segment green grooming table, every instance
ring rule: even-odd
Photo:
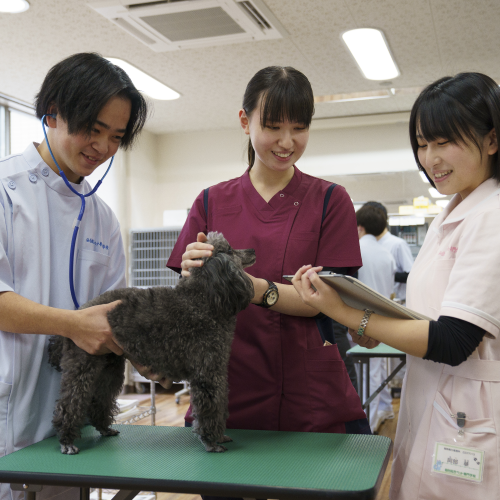
[[[226,444],[228,450],[224,453],[207,453],[190,428],[116,425],[121,434],[113,437],[103,437],[91,426],[83,428],[82,437],[74,443],[81,449],[79,455],[61,455],[58,440],[53,437],[0,458],[0,482],[22,485],[31,493],[26,493],[24,498],[35,498],[38,485],[76,486],[86,490],[91,487],[123,490],[114,498],[131,499],[141,490],[171,492],[252,498],[265,498],[298,500],[313,499],[374,499],[380,486],[393,444],[389,438],[381,436],[240,430],[226,430],[234,441]]]
[[[363,408],[366,412],[368,420],[370,419],[370,410],[369,406],[371,402],[387,385],[402,368],[406,363],[406,353],[403,352],[384,344],[380,344],[371,350],[358,345],[348,350],[346,354],[351,357],[353,361],[361,364],[360,375],[358,379],[358,393],[363,401],[364,393],[364,365],[367,365],[367,370],[366,383],[368,398],[363,404]],[[387,377],[374,392],[370,395],[370,359],[375,357],[390,358],[399,358],[401,362]]]

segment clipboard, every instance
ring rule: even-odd
[[[359,310],[369,309],[380,315],[392,318],[401,319],[411,319],[432,321],[432,319],[403,306],[387,298],[366,285],[357,279],[350,276],[323,271],[317,274],[322,280],[337,291],[344,302],[348,305]],[[285,274],[284,278],[291,282],[293,276]]]

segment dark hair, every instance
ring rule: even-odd
[[[356,212],[357,225],[364,227],[366,233],[376,236],[378,236],[383,232],[386,227],[387,219],[385,214],[381,209],[374,206],[369,205],[365,204]]]
[[[126,149],[132,144],[143,127],[148,113],[148,106],[144,98],[134,85],[125,71],[96,53],[77,53],[63,60],[51,68],[45,78],[40,90],[35,99],[36,115],[40,119],[55,106],[56,112],[68,123],[68,130],[70,134],[84,133],[89,134],[101,110],[112,96],[130,100],[131,104],[131,115],[124,135],[121,141],[120,146]]]
[[[270,66],[258,71],[252,78],[248,84],[243,99],[243,108],[248,117],[256,108],[261,97],[261,125],[263,129],[268,123],[279,123],[286,120],[299,123],[309,127],[314,113],[314,97],[310,82],[304,74],[291,67]],[[248,148],[248,158],[249,166],[252,167],[255,161],[255,152],[249,139]]]
[[[412,149],[419,169],[424,172],[431,184],[435,187],[434,183],[427,175],[418,158],[418,149],[417,132],[427,141],[432,141],[438,139],[444,139],[454,143],[473,144],[481,150],[480,141],[494,128],[500,139],[500,91],[496,82],[486,75],[479,73],[460,73],[453,77],[444,77],[426,87],[419,96],[414,104],[411,112],[409,130]],[[494,177],[500,181],[500,164],[498,152],[493,156],[494,168]]]
[[[388,215],[386,207],[381,203],[380,202],[372,201],[368,201],[362,206],[371,206],[377,208],[383,212],[385,216],[386,221],[387,221]]]

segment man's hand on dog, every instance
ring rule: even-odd
[[[77,326],[71,329],[71,335],[67,335],[78,347],[90,354],[95,355],[100,355],[107,354],[112,352],[118,355],[123,355],[123,349],[113,340],[112,333],[106,314],[122,301],[115,301],[108,304],[94,306],[79,310],[74,312],[77,316]]]
[[[172,380],[160,374],[153,373],[150,367],[147,367],[140,364],[129,359],[131,363],[138,372],[142,376],[152,381],[157,382],[166,389],[170,389],[173,383]]]
[[[186,246],[186,251],[182,257],[181,270],[182,268],[181,275],[185,277],[190,276],[189,268],[196,267],[200,267],[204,264],[201,259],[204,257],[210,257],[212,254],[213,246],[204,242],[207,242],[207,236],[201,232],[197,236],[197,241]]]

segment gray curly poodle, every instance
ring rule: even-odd
[[[124,382],[125,357],[129,358],[172,380],[188,380],[191,386],[191,401],[194,419],[193,429],[208,452],[222,452],[227,449],[219,443],[232,441],[225,433],[225,424],[228,417],[228,399],[227,370],[237,313],[247,307],[254,295],[253,284],[242,269],[256,263],[254,249],[233,250],[221,233],[210,232],[206,241],[214,246],[212,256],[204,259],[204,266],[190,269],[191,276],[181,279],[175,288],[159,287],[146,289],[126,288],[107,292],[84,304],[81,308],[122,300],[108,315],[108,319],[114,336],[125,352],[123,357],[112,353],[99,356],[88,354],[66,338],[58,336],[51,337],[49,345],[49,362],[62,373],[60,398],[56,403],[53,424],[58,433],[62,454],[76,454],[80,450],[73,444],[87,420],[104,436],[113,436],[119,432],[111,427],[118,410],[116,401]]]

